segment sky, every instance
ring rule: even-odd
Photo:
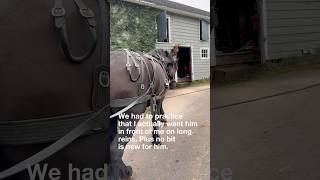
[[[210,12],[210,0],[170,0],[172,1],[187,5],[193,7],[204,10]]]

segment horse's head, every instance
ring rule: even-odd
[[[174,81],[176,72],[178,69],[178,65],[176,60],[174,60],[173,56],[168,51],[161,49],[157,49],[153,51],[150,54],[161,61],[165,68],[170,81]]]

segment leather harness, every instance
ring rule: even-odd
[[[93,106],[93,111],[82,113],[49,118],[45,118],[21,121],[0,121],[0,145],[12,146],[28,145],[56,141],[39,152],[20,162],[11,167],[0,172],[0,180],[16,174],[41,161],[51,156],[73,142],[73,141],[82,136],[86,136],[107,130],[106,129],[106,117],[108,106],[106,100],[107,94],[107,90],[105,89],[109,87],[109,74],[107,71],[107,65],[102,63],[101,65],[97,66],[94,72],[94,79]],[[54,0],[54,6],[51,12],[54,20],[55,26],[60,32],[62,47],[64,53],[71,62],[78,63],[82,62],[92,56],[97,47],[97,41],[98,43],[95,15],[92,10],[87,7],[81,0],[73,0],[79,10],[79,13],[87,23],[93,41],[88,51],[86,51],[82,56],[76,56],[71,53],[70,43],[67,32],[66,17],[66,11],[63,6],[63,0]],[[105,7],[105,3],[103,0],[99,0],[100,9],[103,22],[102,29],[107,29],[105,22],[107,18],[104,15],[106,11]],[[106,40],[102,39],[100,44],[107,44]],[[104,54],[102,52],[101,57],[102,58]]]
[[[79,9],[79,13],[83,18],[86,22],[93,40],[90,47],[84,54],[80,56],[76,56],[71,53],[67,27],[66,20],[66,11],[63,5],[63,0],[55,0],[54,2],[54,6],[51,11],[51,15],[54,17],[55,27],[59,30],[61,38],[61,40],[63,51],[70,61],[73,62],[78,63],[83,61],[89,58],[93,53],[96,48],[97,44],[97,35],[95,15],[90,8],[87,7],[82,1],[83,0],[73,0],[78,8]]]
[[[146,54],[142,56],[140,54],[132,52],[125,50],[127,54],[127,69],[132,82],[134,82],[140,79],[142,80],[143,75],[141,75],[145,68],[148,74],[149,86],[147,90],[141,95],[137,97],[128,98],[122,99],[111,100],[110,107],[117,108],[124,107],[124,108],[111,116],[109,118],[114,118],[120,114],[125,112],[134,106],[143,103],[150,102],[151,112],[153,116],[157,110],[156,101],[163,98],[169,86],[169,82],[167,73],[162,62],[162,57],[158,54],[156,54],[156,57],[152,55]],[[82,135],[97,128],[100,132],[100,127],[103,122],[99,122],[99,120],[103,119],[105,113],[108,105],[102,107],[96,112],[91,113],[84,117],[80,117],[83,119],[83,122],[60,139],[55,142],[41,151],[11,167],[1,172],[0,173],[0,179],[6,178],[24,170],[33,165],[49,157],[69,144]],[[155,93],[154,83],[155,81],[155,64],[159,64],[166,76],[165,82],[165,88],[158,94]],[[132,63],[138,70],[138,75],[136,78],[132,78],[132,74],[133,70],[129,67],[132,67]],[[79,117],[75,116],[76,117],[66,117],[66,119],[74,119],[78,121]],[[153,69],[149,70],[147,63],[149,62],[152,68]],[[48,119],[45,121],[50,121],[54,123],[59,121],[51,121],[54,119]],[[143,83],[140,83],[140,88],[145,88]],[[22,139],[19,143],[25,143],[26,139]],[[136,56],[138,61],[133,60]],[[40,122],[44,122],[42,121],[35,121],[35,123]],[[46,122],[45,124],[46,128],[48,125]],[[32,129],[28,127],[24,129]],[[45,140],[49,140],[48,136]],[[6,142],[11,143],[11,140]],[[56,125],[50,124],[54,127]],[[41,139],[36,141],[42,141]]]
[[[139,96],[135,97],[121,99],[117,99],[111,100],[110,104],[111,108],[117,108],[126,107],[125,111],[121,111],[111,116],[111,118],[115,117],[131,108],[135,105],[145,103],[149,101],[150,103],[151,111],[153,114],[157,110],[156,101],[163,98],[169,86],[169,79],[165,68],[163,64],[163,59],[157,52],[156,56],[148,54],[141,55],[141,54],[127,50],[124,50],[127,56],[127,60],[126,67],[129,75],[132,82],[138,83],[140,79],[138,89],[139,87]],[[155,81],[156,73],[155,75],[156,64],[159,64],[166,77],[163,83],[165,84],[164,89],[162,89],[160,93],[156,94],[154,85]],[[147,90],[144,92],[142,91],[146,89],[146,84],[143,82],[145,78],[144,72],[147,72],[147,76],[149,85]],[[151,65],[152,69],[149,69],[148,63]]]

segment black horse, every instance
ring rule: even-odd
[[[174,82],[175,74],[177,70],[177,63],[169,52],[164,50],[159,49],[150,52],[144,55],[127,51],[116,51],[111,53],[110,85],[111,105],[111,114],[115,113],[122,109],[126,105],[140,97],[145,100],[140,101],[133,107],[126,111],[126,114],[143,114],[149,105],[153,115],[158,114],[164,114],[162,103],[165,97],[166,90],[170,84]],[[118,138],[127,137],[131,138],[133,134],[118,134],[116,130],[124,130],[125,133],[127,129],[134,130],[136,126],[124,127],[119,127],[116,125],[120,122],[132,122],[132,124],[137,124],[140,119],[120,119],[117,117],[111,120],[111,130],[112,132],[111,137],[112,141],[110,146],[111,150],[111,169],[112,179],[127,178],[133,175],[131,167],[126,166],[122,160],[124,150],[119,149],[118,145],[125,147],[128,142],[118,142]],[[156,140],[158,135],[154,133],[153,136],[155,145],[161,143]],[[125,105],[121,105],[121,100],[126,100]],[[160,120],[165,122],[165,118]],[[158,127],[153,127],[155,131]],[[154,117],[153,119],[154,123],[156,121]]]

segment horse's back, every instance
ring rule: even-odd
[[[127,53],[124,51],[112,51],[110,54],[110,68],[111,66],[110,70],[110,85],[111,83],[110,90],[110,98],[113,99],[119,99],[131,97],[134,97],[138,95],[138,91],[137,87],[138,87],[137,83],[131,81],[130,78],[126,65],[127,61]]]
[[[155,94],[162,92],[165,87],[166,81],[167,79],[165,70],[162,67],[159,62],[153,61],[144,56],[140,54],[141,58],[139,61],[136,54],[131,52],[121,51],[111,51],[110,65],[112,68],[110,69],[111,83],[110,91],[111,99],[118,99],[134,97],[141,95],[139,88],[141,88],[141,84],[145,84],[144,85],[146,89],[149,87],[151,82],[153,82],[155,87]],[[128,53],[135,58],[140,70],[140,74],[136,80],[137,81],[133,81],[130,77],[131,75],[129,71],[137,70],[133,63],[130,67],[127,67],[128,59],[129,58]],[[132,68],[129,70],[126,68]]]

